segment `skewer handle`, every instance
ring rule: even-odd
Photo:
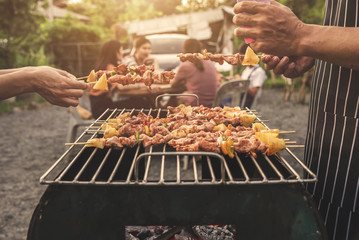
[[[285,147],[290,148],[303,148],[306,146],[304,145],[288,145]]]

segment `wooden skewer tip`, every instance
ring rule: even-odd
[[[77,142],[75,143],[65,143],[65,146],[80,145],[83,145],[87,143],[85,142]]]

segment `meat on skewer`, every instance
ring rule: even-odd
[[[171,71],[157,72],[154,71],[154,66],[148,66],[144,65],[136,66],[132,66],[128,67],[128,66],[124,64],[120,64],[111,71],[100,70],[96,72],[92,71],[91,72],[88,78],[88,82],[95,82],[100,79],[105,77],[109,83],[116,83],[124,85],[139,83],[143,83],[150,88],[152,84],[168,84],[173,79],[175,74]]]
[[[165,143],[173,147],[178,151],[204,151],[222,153],[233,158],[234,152],[243,153],[257,152],[264,153],[271,155],[281,150],[286,147],[284,140],[278,138],[278,131],[263,130],[264,125],[254,124],[250,127],[241,126],[241,114],[245,116],[245,112],[238,108],[206,108],[202,106],[196,107],[190,107],[181,106],[177,107],[168,107],[168,113],[167,118],[154,118],[141,112],[136,116],[132,116],[128,113],[122,114],[113,119],[109,119],[103,126],[104,134],[104,138],[90,139],[86,145],[99,148],[110,147],[116,148],[131,147],[141,143],[146,147],[152,145],[159,145]],[[230,123],[228,119],[240,119]],[[185,117],[176,117],[180,114]]]
[[[253,50],[248,47],[248,49],[245,54],[244,56],[238,53],[230,55],[219,54],[215,54],[209,53],[205,50],[204,50],[203,54],[199,53],[181,53],[176,56],[180,58],[180,61],[184,62],[187,61],[194,62],[196,59],[201,60],[208,60],[219,63],[221,65],[225,62],[232,65],[237,65],[241,63],[244,65],[254,65],[258,64],[259,59],[257,55],[253,52]]]

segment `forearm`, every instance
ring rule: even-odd
[[[16,72],[23,69],[24,68],[13,68],[11,69],[0,69],[0,75],[11,73]]]
[[[359,39],[359,28],[350,28],[326,26],[322,26],[305,24],[302,31],[301,36],[303,36],[299,44],[298,51],[298,55],[307,56],[322,60],[348,68],[351,68],[355,70],[359,70],[359,42],[356,40]]]
[[[17,71],[8,71],[10,72],[4,74],[0,74],[0,100],[2,100],[27,92],[35,91],[34,82],[31,77],[31,70],[28,68],[23,68],[21,69],[17,69]]]
[[[250,87],[247,89],[247,93],[251,95],[253,97],[255,97],[259,89],[259,87]]]

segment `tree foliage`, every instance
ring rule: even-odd
[[[44,33],[44,38],[47,44],[72,43],[81,42],[97,42],[101,40],[101,30],[99,27],[81,22],[76,18],[71,16],[72,15],[68,15],[62,19],[56,19],[52,22],[48,22],[42,26],[42,30]]]
[[[68,5],[68,9],[72,11],[90,17],[92,25],[99,26],[103,31],[105,39],[111,38],[113,34],[112,28],[115,23],[136,20],[142,20],[171,14],[178,13],[177,6],[181,5],[181,0],[154,0],[150,1],[146,0],[105,0],[107,1],[99,0],[83,0],[82,2]]]
[[[324,8],[325,0],[315,0],[317,1],[309,0],[279,0],[279,2],[287,6],[292,9],[292,10],[303,22],[313,24],[321,24],[324,14]]]
[[[187,4],[180,7],[180,10],[183,12],[191,12],[195,11],[204,10],[212,8],[216,8],[222,5],[233,6],[234,6],[237,1],[235,0],[187,0]]]
[[[62,19],[56,19],[43,25],[42,29],[44,33],[44,42],[46,42],[46,50],[48,57],[50,54],[53,58],[53,62],[56,66],[76,74],[83,74],[84,69],[91,69],[93,63],[97,57],[99,52],[101,37],[101,30],[99,27],[81,22],[76,18],[69,15]],[[79,58],[81,62],[79,66]]]
[[[0,59],[0,67],[3,68],[20,67],[26,65],[36,65],[45,63],[42,45],[44,44],[40,41],[41,37],[40,25],[46,21],[45,17],[38,13],[37,9],[39,5],[46,5],[46,0],[0,0]]]

